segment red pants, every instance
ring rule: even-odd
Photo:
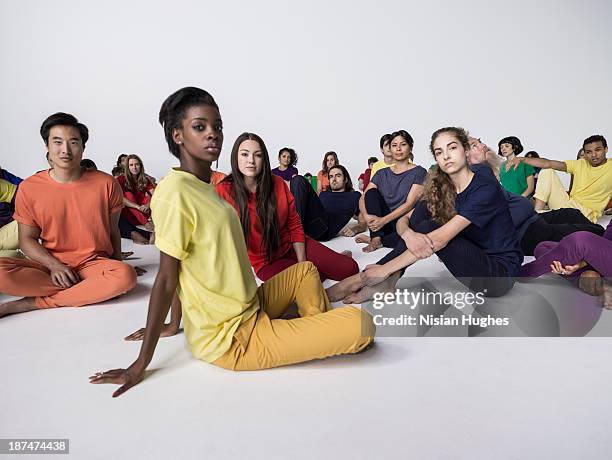
[[[322,281],[328,279],[339,281],[358,273],[359,269],[358,265],[354,259],[336,252],[315,240],[307,236],[305,241],[306,259],[314,264],[318,270]],[[297,256],[292,247],[286,254],[266,265],[257,272],[258,279],[265,281],[289,267],[297,263]]]
[[[49,270],[39,263],[29,260],[10,258],[0,258],[0,292],[13,296],[26,297],[35,297],[36,305],[40,308],[71,306],[75,307],[102,302],[127,292],[136,285],[136,272],[130,265],[116,260],[99,257],[72,269],[79,274],[81,281],[68,289],[57,287],[52,283]]]
[[[141,225],[145,225],[150,218],[150,212],[146,214],[134,208],[130,208],[126,206],[123,210],[123,216],[127,221],[136,226]],[[124,193],[125,198],[130,201],[139,205],[149,204],[151,200],[151,195],[147,194],[139,200],[136,195],[128,191]]]

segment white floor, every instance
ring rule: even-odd
[[[149,269],[134,291],[119,299],[95,306],[38,311],[0,319],[0,438],[70,438],[70,458],[97,459],[122,458],[283,458],[362,459],[381,458],[509,458],[610,458],[612,450],[612,401],[607,388],[612,387],[611,338],[379,338],[375,347],[359,355],[258,372],[234,373],[194,360],[186,349],[183,336],[161,339],[147,379],[118,399],[110,398],[114,386],[88,384],[88,376],[96,371],[128,366],[137,355],[140,343],[123,342],[122,337],[144,325],[149,291],[156,273],[157,255],[154,247],[135,246],[136,256],[129,262]],[[362,255],[353,242],[345,238],[329,243],[335,249],[352,249],[361,267],[380,259],[385,251]],[[434,258],[413,269],[421,276],[435,276],[445,270]]]

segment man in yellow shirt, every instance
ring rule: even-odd
[[[18,254],[16,251],[19,247],[17,222],[14,220],[0,227],[0,257],[14,257]],[[17,186],[12,184],[6,180],[0,179],[0,202],[5,203],[13,203],[17,189]]]
[[[512,162],[516,164],[522,162],[535,167],[542,168],[539,174],[534,196],[536,201],[535,206],[536,211],[543,210],[546,204],[552,210],[564,208],[574,208],[580,210],[591,222],[596,222],[602,215],[612,195],[612,163],[608,162],[606,156],[608,149],[606,139],[600,135],[593,135],[583,141],[584,158],[580,160],[573,160],[559,161],[542,158],[532,158],[518,157]],[[568,195],[554,170],[561,171],[573,174],[574,178],[572,189]]]
[[[384,134],[380,140],[380,150],[383,155],[383,159],[376,162],[371,168],[370,181],[379,170],[392,166],[396,163],[393,160],[393,155],[391,152],[389,142],[390,144],[390,134]]]

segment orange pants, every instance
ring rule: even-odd
[[[58,287],[53,284],[50,275],[50,271],[44,266],[34,261],[12,258],[0,258],[0,292],[13,296],[26,297],[35,297],[35,303],[40,308],[71,306],[75,307],[102,302],[127,292],[136,285],[136,272],[130,265],[116,260],[99,257],[72,269],[79,275],[81,281],[68,289]]]

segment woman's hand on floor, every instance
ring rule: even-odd
[[[177,326],[173,325],[170,323],[165,323],[162,327],[160,337],[168,337],[173,336],[179,334],[182,330]],[[143,340],[146,330],[146,328],[142,328],[125,337],[124,340],[129,341],[138,341]]]
[[[560,261],[554,261],[551,265],[551,271],[556,274],[561,275],[570,275],[582,267],[586,266],[586,263],[583,261],[577,264],[573,265],[567,265],[563,266]]]
[[[138,360],[126,369],[115,369],[103,372],[99,372],[89,377],[91,384],[103,384],[110,383],[123,385],[113,393],[112,397],[118,397],[130,388],[134,386],[144,379],[145,369]]]

